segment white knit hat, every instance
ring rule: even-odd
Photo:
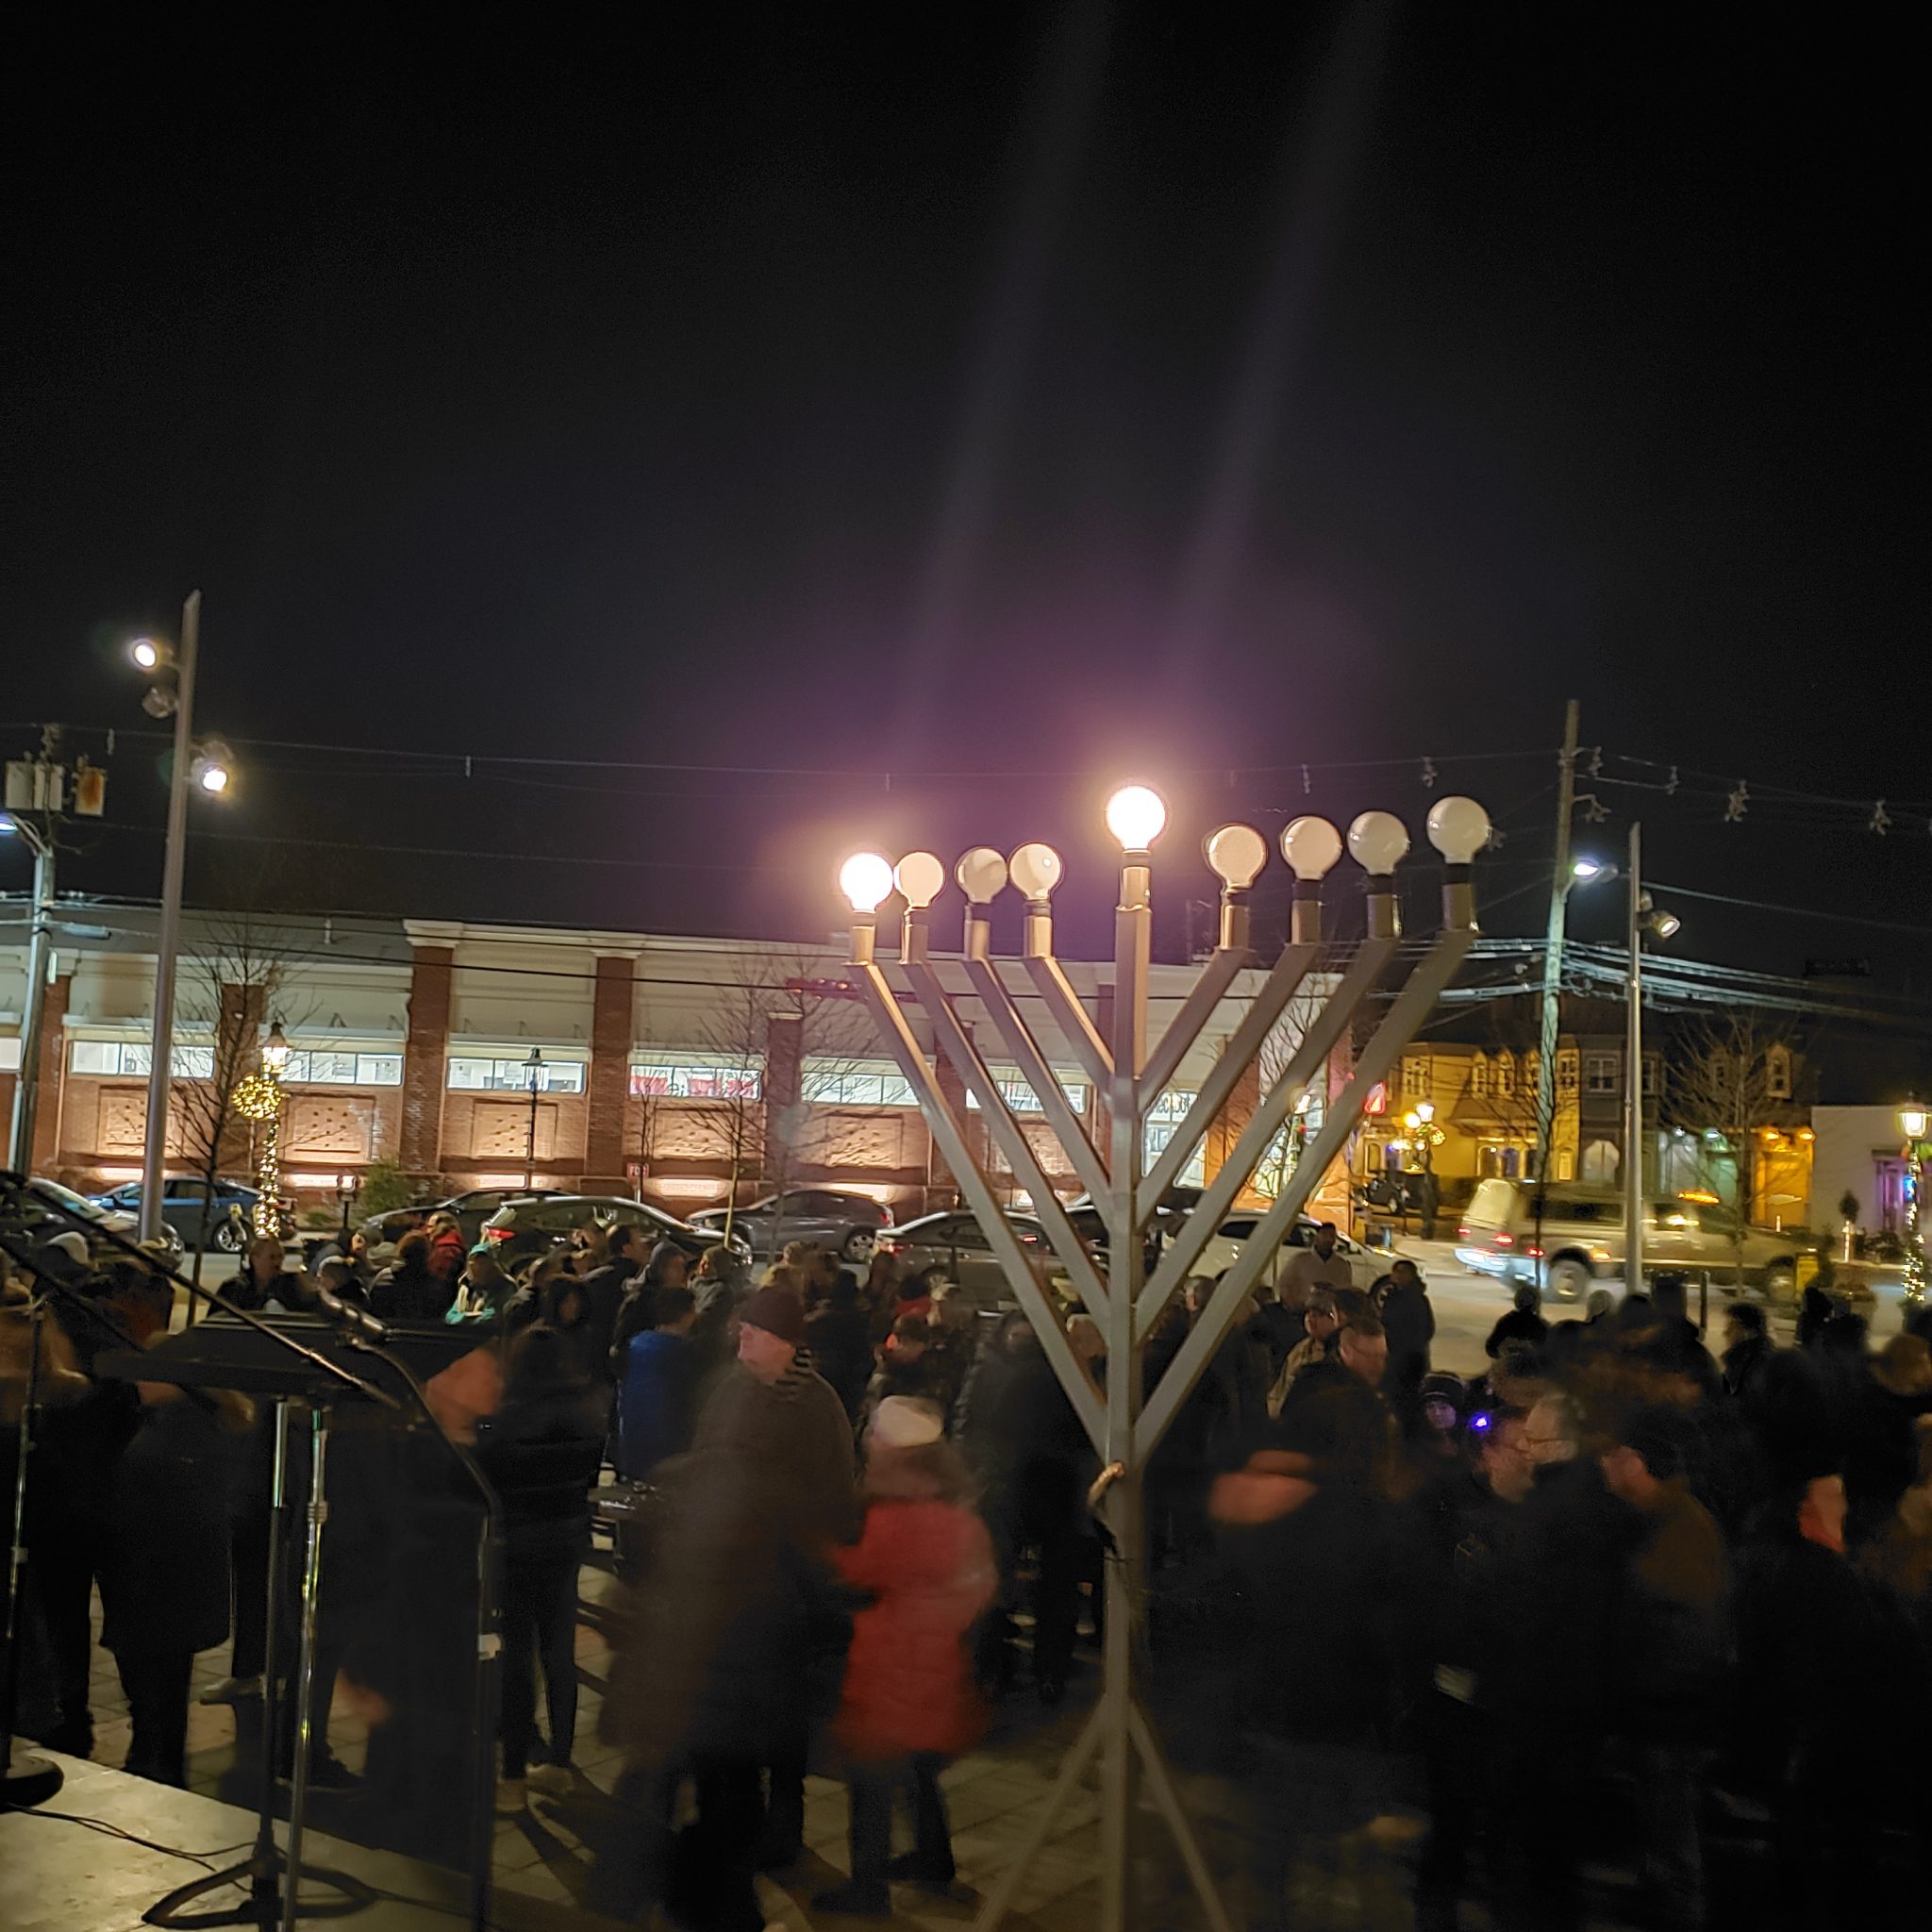
[[[889,1396],[880,1401],[868,1428],[869,1438],[886,1449],[906,1449],[924,1446],[941,1441],[943,1431],[943,1420],[935,1405],[911,1397]]]
[[[78,1267],[85,1269],[92,1264],[92,1253],[86,1237],[78,1231],[70,1229],[51,1237],[44,1244],[42,1253],[47,1249],[57,1249]]]

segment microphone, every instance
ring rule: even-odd
[[[386,1343],[391,1337],[389,1325],[358,1307],[344,1301],[331,1291],[318,1286],[315,1291],[317,1305],[326,1316],[359,1339],[378,1345]]]

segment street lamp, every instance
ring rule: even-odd
[[[539,1097],[542,1077],[543,1058],[540,1047],[533,1046],[525,1063],[529,1099],[526,1153],[527,1185],[533,1190],[535,1185],[534,1166],[539,1113]]]
[[[1221,941],[1160,1037],[1149,1039],[1152,847],[1168,824],[1159,793],[1140,783],[1114,791],[1104,816],[1121,850],[1109,1027],[1102,1033],[1054,955],[1052,897],[1065,872],[1059,852],[1035,841],[1004,857],[989,846],[970,849],[953,874],[964,896],[963,991],[948,987],[930,958],[931,908],[945,881],[933,855],[854,854],[838,872],[852,914],[848,972],[868,1008],[1096,1454],[1103,1473],[1093,1493],[1112,1536],[1108,1568],[1104,1695],[1061,1766],[1057,1786],[985,1901],[978,1924],[997,1926],[1066,1799],[1097,1757],[1100,1766],[1100,1921],[1111,1932],[1125,1925],[1135,1759],[1177,1841],[1212,1932],[1229,1927],[1134,1681],[1144,1557],[1141,1497],[1145,1468],[1276,1251],[1476,938],[1469,865],[1489,836],[1488,815],[1471,800],[1441,800],[1430,815],[1429,835],[1445,863],[1442,928],[1380,1020],[1292,1170],[1141,1408],[1144,1343],[1291,1118],[1304,1122],[1312,1086],[1377,989],[1402,941],[1393,871],[1409,847],[1407,827],[1388,813],[1365,813],[1351,825],[1345,846],[1367,875],[1367,936],[1277,1076],[1262,1090],[1237,1140],[1168,1248],[1150,1254],[1144,1235],[1162,1199],[1263,1056],[1283,1013],[1324,956],[1320,883],[1344,851],[1343,835],[1324,819],[1296,819],[1280,841],[1295,878],[1290,941],[1251,995],[1164,1148],[1149,1158],[1147,1118],[1250,964],[1245,897],[1267,861],[1267,844],[1251,826],[1221,825],[1205,841],[1205,857],[1223,885]],[[1073,1291],[1106,1337],[1106,1386],[1097,1391],[1077,1358],[971,1138],[933,1069],[936,1057],[958,1071],[989,1138],[1024,1192]],[[1067,1101],[1054,1065],[991,950],[991,902],[1010,885],[1024,900],[1021,966],[1064,1045],[1106,1104],[1104,1147]],[[1029,1132],[1042,1117],[1107,1228],[1102,1263],[1070,1222]],[[906,902],[895,970],[911,990],[909,1003],[877,958],[878,909],[896,887]],[[975,1041],[973,1027],[991,1028],[1034,1097],[1023,1119]],[[908,1007],[924,1014],[931,1045],[915,1034]]]
[[[1910,1301],[1922,1301],[1927,1293],[1927,1261],[1922,1224],[1922,1194],[1924,1164],[1932,1158],[1932,1142],[1927,1140],[1928,1125],[1932,1121],[1925,1107],[1913,1098],[1899,1109],[1898,1120],[1904,1137],[1906,1231],[1906,1246],[1904,1293]]]
[[[143,709],[156,719],[174,718],[174,741],[159,919],[140,1210],[139,1235],[147,1240],[158,1232],[161,1208],[172,1068],[172,1047],[190,788],[219,797],[229,791],[233,766],[225,747],[216,742],[198,749],[193,737],[192,721],[201,598],[197,590],[184,603],[179,642],[174,649],[150,637],[136,638],[129,646],[130,660],[153,679],[142,700]]]

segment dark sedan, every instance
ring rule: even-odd
[[[510,1199],[482,1224],[481,1238],[492,1245],[505,1267],[513,1267],[567,1241],[577,1231],[593,1225],[608,1227],[626,1225],[643,1229],[652,1242],[663,1238],[674,1241],[693,1259],[721,1240],[716,1233],[691,1225],[658,1208],[629,1198],[556,1194]],[[749,1247],[734,1233],[731,1245],[749,1259]]]
[[[775,1257],[790,1241],[812,1241],[852,1263],[869,1262],[882,1230],[892,1225],[891,1210],[871,1196],[855,1191],[808,1187],[773,1195],[729,1211],[730,1226],[760,1258]],[[719,1207],[691,1215],[691,1224],[722,1238],[728,1210]]]
[[[179,1236],[185,1249],[238,1253],[245,1248],[253,1233],[253,1217],[259,1196],[257,1189],[236,1180],[217,1179],[211,1198],[207,1183],[198,1177],[175,1175],[164,1178],[160,1220]],[[92,1198],[97,1206],[139,1217],[142,1186],[134,1182]],[[296,1232],[293,1216],[283,1207],[279,1213],[279,1234],[285,1241]]]
[[[924,1216],[887,1230],[879,1239],[878,1247],[891,1255],[909,1276],[937,1265],[957,1287],[963,1298],[985,1309],[1018,1301],[1005,1270],[975,1216],[957,1209]],[[1005,1216],[1024,1249],[1047,1260],[1051,1274],[1061,1273],[1043,1227],[1031,1217],[1016,1213]]]
[[[484,1224],[509,1201],[564,1198],[556,1190],[478,1189],[431,1203],[412,1205],[368,1217],[361,1225],[371,1247],[394,1242],[412,1229],[422,1227],[438,1212],[449,1212],[457,1218],[466,1247],[478,1242]]]

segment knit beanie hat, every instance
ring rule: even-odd
[[[782,1288],[768,1285],[752,1293],[740,1311],[740,1323],[761,1329],[797,1347],[804,1343],[806,1331],[803,1307],[798,1297]]]

